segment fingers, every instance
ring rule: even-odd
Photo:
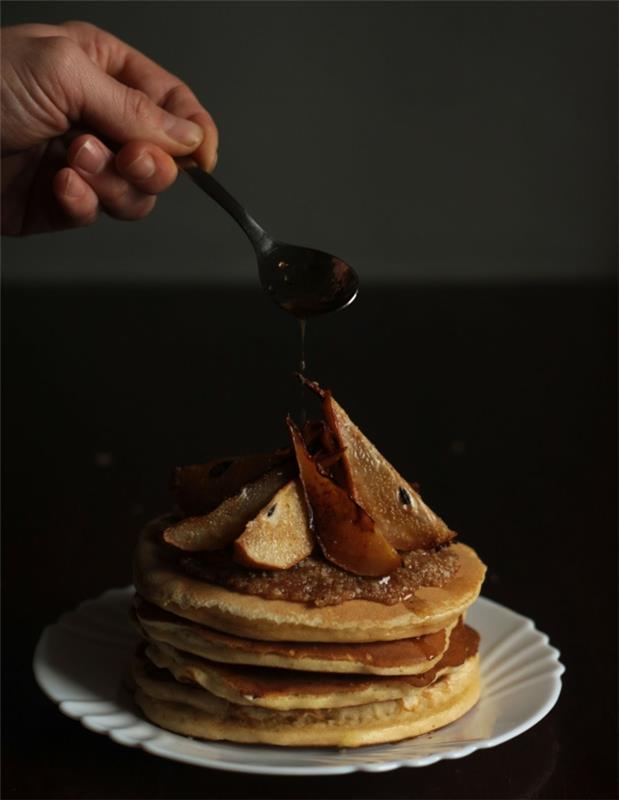
[[[144,218],[155,205],[155,195],[169,187],[176,177],[177,171],[174,161],[167,153],[147,142],[129,142],[116,155],[98,139],[90,134],[78,136],[70,145],[67,154],[68,162],[77,175],[93,190],[101,206],[112,216],[126,220],[134,220]]]
[[[173,156],[192,155],[204,169],[213,170],[217,157],[218,135],[216,126],[210,115],[186,84],[135,49],[108,33],[88,23],[68,22],[61,26],[70,38],[80,46],[90,61],[99,67],[99,81],[94,74],[88,76],[88,83],[95,83],[96,95],[87,92],[81,97],[84,119],[90,125],[96,125],[102,133],[120,142],[138,139],[151,141]]]
[[[184,84],[174,88],[166,97],[164,101],[164,107],[173,114],[189,119],[198,124],[204,132],[204,137],[201,143],[191,155],[201,168],[210,172],[216,167],[218,148],[218,130],[210,114],[202,108],[191,91]]]
[[[75,171],[67,167],[60,170],[54,177],[52,183],[53,192],[70,225],[74,227],[82,227],[93,223],[97,219],[99,208],[99,202],[95,192]]]
[[[70,119],[82,122],[99,133],[119,143],[125,143],[132,140],[147,140],[174,156],[189,155],[202,143],[204,134],[200,126],[190,120],[179,118],[159,107],[144,93],[127,86],[106,75],[84,56],[83,68],[77,78],[77,89],[72,97],[73,105],[69,112]]]
[[[143,90],[134,88],[123,81],[123,62],[129,58],[131,48],[127,48],[123,58],[118,56],[118,39],[114,43],[115,58],[106,53],[105,47],[109,37],[102,32],[96,43],[103,49],[99,59],[109,69],[117,72],[118,80],[108,74],[89,57],[83,44],[78,55],[73,54],[75,63],[70,65],[71,73],[65,82],[69,88],[67,113],[70,119],[84,123],[104,136],[120,143],[136,140],[150,141],[172,155],[178,156],[191,154],[201,143],[205,134],[199,125],[187,119],[176,116],[162,108]]]
[[[148,194],[157,194],[168,188],[176,179],[178,170],[174,159],[161,149],[147,142],[133,141],[123,146],[116,156],[115,165],[118,173],[122,176],[136,188]]]

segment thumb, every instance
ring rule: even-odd
[[[173,156],[185,155],[194,151],[204,139],[204,130],[195,122],[173,115],[156,104],[143,92],[127,86],[104,72],[85,55],[80,74],[80,90],[75,98],[75,107],[70,115],[77,121],[85,123],[95,131],[119,143],[123,143],[133,140],[145,140],[157,145]]]

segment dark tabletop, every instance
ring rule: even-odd
[[[424,498],[490,566],[483,594],[535,620],[561,652],[566,669],[562,694],[555,709],[533,729],[501,746],[424,768],[334,777],[296,778],[240,775],[184,765],[121,746],[63,716],[35,685],[31,667],[33,650],[43,627],[84,599],[129,582],[131,554],[140,525],[169,506],[167,482],[171,465],[276,446],[285,441],[284,414],[298,404],[298,387],[290,376],[298,361],[298,332],[294,320],[273,308],[259,292],[187,288],[4,288],[3,629],[3,796],[15,798],[286,798],[616,798],[616,480],[615,287],[559,286],[365,289],[356,304],[342,314],[308,324],[308,373],[332,389],[351,416],[405,476],[420,483]]]

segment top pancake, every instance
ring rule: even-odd
[[[140,595],[157,606],[179,616],[237,636],[269,641],[360,642],[387,641],[432,633],[447,627],[463,614],[478,596],[486,568],[472,549],[462,544],[452,545],[460,561],[457,573],[442,587],[422,587],[407,601],[389,605],[363,600],[350,600],[337,605],[321,607],[281,600],[272,600],[236,592],[187,576],[169,557],[161,537],[161,523],[155,521],[145,527],[139,538],[134,567],[135,586]]]

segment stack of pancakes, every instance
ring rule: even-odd
[[[137,702],[149,719],[167,729],[198,738],[291,745],[355,746],[399,740],[438,728],[460,717],[476,703],[479,693],[477,634],[460,620],[478,594],[485,569],[470,548],[456,544],[460,566],[456,575],[443,588],[421,588],[411,600],[391,605],[353,599],[336,606],[317,607],[281,600],[269,600],[235,592],[189,577],[167,559],[161,537],[163,525],[155,522],[142,534],[136,561],[136,584],[139,596],[134,613],[146,646],[135,658],[134,669]]]
[[[314,601],[269,597],[267,593],[236,589],[212,571],[189,570],[177,549],[163,536],[171,521],[163,517],[147,526],[140,536],[135,563],[136,602],[132,614],[144,640],[132,663],[136,700],[147,718],[166,729],[198,738],[294,746],[328,746],[351,747],[397,741],[444,726],[466,713],[479,698],[478,634],[464,623],[465,612],[479,594],[486,567],[465,544],[443,543],[442,551],[449,549],[452,567],[438,578],[386,603],[364,597],[320,599],[320,587],[314,587]],[[361,588],[388,581],[390,576],[355,576]],[[406,483],[407,500],[422,501]],[[325,560],[317,547],[312,558]],[[261,577],[276,572],[262,569]]]

